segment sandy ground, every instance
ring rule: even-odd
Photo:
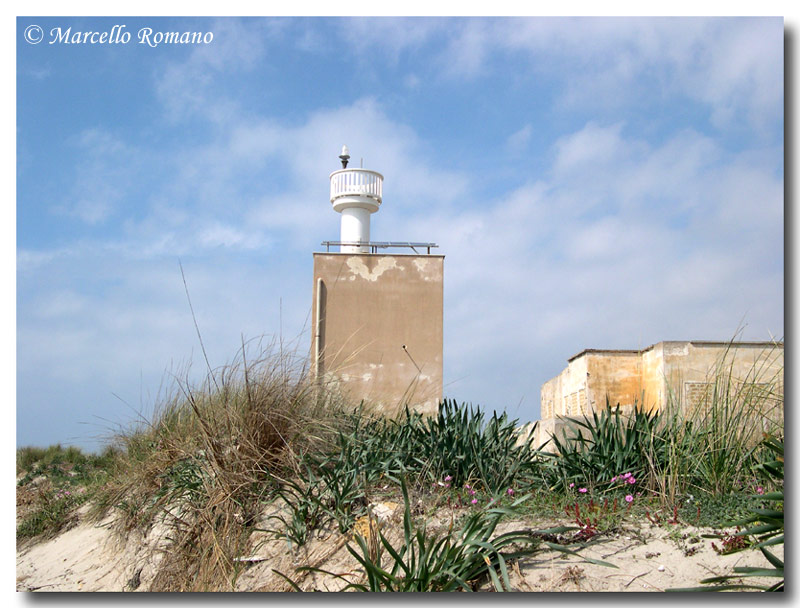
[[[580,554],[614,564],[617,568],[591,564],[578,557],[546,549],[512,565],[510,577],[513,589],[524,592],[551,591],[597,591],[622,592],[663,591],[670,588],[697,586],[701,578],[732,573],[734,566],[764,566],[768,564],[758,550],[719,556],[711,546],[711,540],[700,538],[707,530],[679,524],[655,526],[645,523],[598,540],[596,544],[582,550]],[[84,508],[77,525],[53,539],[21,547],[17,551],[17,591],[148,591],[160,557],[158,548],[163,547],[164,530],[153,529],[146,537],[130,537],[121,542],[112,532],[109,520],[94,524],[86,520]],[[329,529],[295,551],[284,541],[253,535],[252,552],[239,558],[242,569],[234,585],[235,591],[290,591],[290,585],[272,570],[277,570],[289,576],[305,590],[338,590],[346,583],[326,575],[296,573],[295,567],[309,565],[347,575],[352,581],[359,578],[357,563],[345,548],[351,538]],[[402,529],[398,509],[382,517],[384,529],[391,539],[398,539]],[[505,523],[499,531],[523,527],[541,529],[560,522],[517,522]],[[780,545],[778,555],[784,557]]]

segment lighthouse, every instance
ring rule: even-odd
[[[443,255],[430,254],[436,244],[431,242],[371,241],[370,220],[383,203],[383,175],[373,170],[348,167],[350,155],[346,145],[339,156],[341,168],[330,173],[330,202],[334,211],[340,214],[340,241],[322,241],[326,251],[313,253],[312,323],[311,366],[317,381],[336,388],[355,408],[361,403],[369,404],[373,411],[390,417],[402,414],[406,408],[425,414],[435,414],[443,395]]]
[[[353,253],[358,252],[369,253],[370,231],[370,216],[379,210],[382,200],[383,176],[378,172],[360,168],[348,169],[349,151],[345,144],[339,157],[343,168],[330,174],[330,200],[334,210],[341,214],[340,239],[340,252]]]

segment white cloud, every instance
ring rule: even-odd
[[[343,29],[362,54],[376,48],[396,55],[432,45],[437,49],[428,63],[443,76],[456,79],[472,79],[489,74],[500,63],[522,59],[517,76],[524,79],[553,78],[562,91],[559,105],[565,108],[629,107],[647,99],[651,101],[678,96],[706,105],[713,123],[720,128],[732,127],[738,119],[760,128],[780,119],[783,107],[783,89],[773,85],[783,79],[783,19],[774,18],[577,18],[519,18],[432,20],[361,20]]]
[[[74,182],[67,199],[58,203],[52,208],[54,212],[78,218],[87,224],[94,225],[107,221],[119,208],[124,199],[126,190],[130,188],[133,182],[133,176],[140,165],[137,150],[105,130],[97,129],[89,129],[82,132],[73,144],[79,159],[76,165]]]
[[[221,94],[215,87],[218,76],[233,72],[249,72],[260,62],[266,50],[267,43],[279,37],[285,23],[281,20],[255,20],[219,19],[212,22],[207,30],[214,33],[213,44],[196,46],[185,61],[170,61],[158,71],[155,77],[155,90],[166,111],[167,118],[174,122],[200,117],[218,125],[225,125],[241,114],[240,104],[230,95]]]
[[[362,18],[344,19],[337,22],[340,34],[348,46],[347,50],[357,58],[377,49],[386,54],[389,60],[395,64],[403,53],[415,50],[427,44],[434,38],[441,35],[448,25],[440,19],[410,17],[408,18]]]
[[[533,133],[532,125],[528,124],[509,136],[506,141],[506,149],[511,153],[517,155],[525,151],[529,144]]]

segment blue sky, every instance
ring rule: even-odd
[[[585,348],[639,348],[662,340],[784,337],[783,79],[784,24],[782,18],[642,19],[465,18],[400,19],[69,18],[17,18],[16,380],[18,445],[72,443],[93,449],[104,435],[149,411],[171,384],[170,374],[191,365],[190,374],[201,378],[204,365],[178,264],[181,260],[205,348],[214,367],[231,361],[244,338],[282,335],[308,351],[313,255],[321,241],[338,238],[339,218],[328,202],[329,177],[342,144],[348,144],[354,161],[384,174],[384,203],[370,226],[373,240],[435,241],[445,256],[444,394],[529,421],[539,417],[539,386],[562,370],[568,357]],[[52,29],[109,32],[116,23],[132,35],[129,44],[50,44]],[[210,44],[146,46],[136,39],[141,29],[212,32]],[[43,42],[28,44],[23,33],[32,23],[42,27]]]

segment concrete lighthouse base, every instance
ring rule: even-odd
[[[385,415],[392,416],[403,412],[405,406],[427,414],[435,413],[442,398],[443,306],[443,255],[315,253],[312,316],[312,368],[327,380],[332,380],[355,407],[363,400]]]

